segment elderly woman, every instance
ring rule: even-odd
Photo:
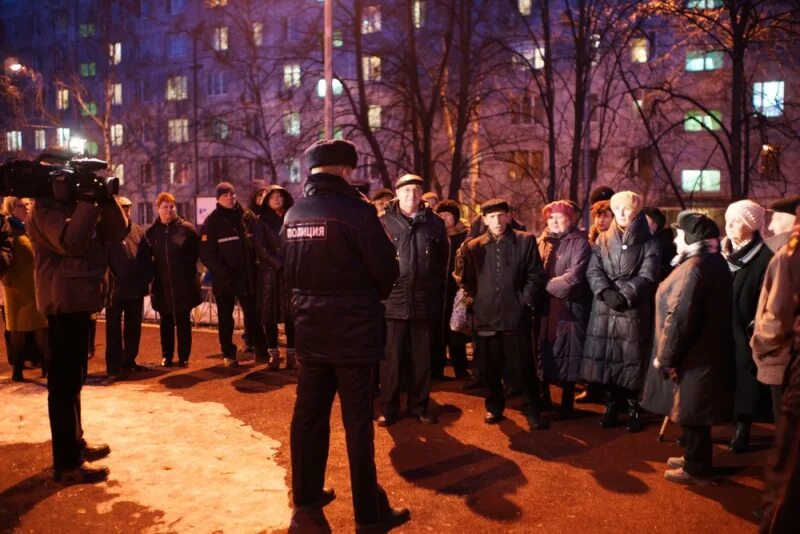
[[[614,217],[609,201],[605,200],[601,200],[591,205],[592,224],[590,228],[588,237],[591,245],[593,245],[596,241],[599,235],[607,231],[610,227]]]
[[[534,333],[539,356],[538,364],[540,377],[545,383],[559,383],[562,388],[562,399],[558,417],[565,419],[572,415],[575,383],[579,378],[591,302],[591,295],[586,278],[586,271],[591,255],[591,249],[586,234],[577,228],[575,212],[571,204],[565,201],[557,201],[544,206],[542,214],[547,223],[547,228],[538,240],[539,251],[547,278],[546,293],[541,306],[537,306],[537,315],[534,325]]]
[[[722,253],[728,263],[733,279],[733,293],[731,304],[733,311],[733,335],[736,366],[736,391],[734,411],[736,418],[736,428],[728,449],[735,453],[746,452],[749,443],[752,420],[762,409],[769,397],[769,390],[756,379],[757,372],[749,342],[753,332],[758,301],[766,270],[773,254],[763,241],[761,233],[765,220],[765,210],[753,201],[742,200],[730,204],[725,215],[725,231],[727,236],[722,243]]]
[[[712,455],[711,426],[729,420],[733,394],[733,366],[728,348],[731,337],[731,309],[727,304],[732,297],[731,278],[725,261],[719,253],[719,229],[711,219],[697,212],[686,211],[679,213],[675,241],[678,255],[673,259],[674,270],[659,286],[656,296],[655,340],[651,367],[648,371],[641,402],[648,410],[668,416],[682,427],[686,444],[685,456],[668,458],[665,478],[673,482],[692,485],[709,483],[712,472]]]
[[[625,425],[628,432],[636,432],[642,429],[638,399],[651,346],[652,332],[653,299],[659,279],[660,254],[658,245],[650,233],[645,214],[640,212],[642,205],[641,197],[634,192],[624,191],[614,195],[609,202],[615,218],[608,230],[598,236],[587,271],[587,278],[594,296],[581,371],[581,379],[604,385],[608,396],[606,410],[599,424],[603,428],[618,426],[618,411],[626,401],[629,418]]]
[[[200,237],[193,225],[177,214],[174,196],[167,192],[161,192],[156,199],[158,218],[146,232],[147,253],[152,254],[155,274],[151,290],[151,300],[153,307],[160,315],[160,334],[162,353],[162,367],[172,367],[177,331],[177,340],[178,366],[187,367],[192,345],[191,321],[190,314],[192,309],[201,303],[202,299],[197,263],[199,258],[199,249]]]
[[[26,231],[26,223],[31,205],[30,199],[11,197],[6,197],[3,203],[4,210],[9,214],[8,219],[13,244],[11,265],[3,280],[6,329],[9,333],[9,351],[13,367],[12,381],[24,381],[23,372],[27,339],[31,333],[42,358],[42,376],[47,377],[49,354],[47,319],[36,309],[36,294],[34,278],[34,255],[32,243]]]

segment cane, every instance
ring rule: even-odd
[[[667,427],[669,423],[669,416],[665,416],[661,426],[660,429],[657,441],[662,442]]]

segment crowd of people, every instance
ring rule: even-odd
[[[538,235],[526,231],[506,199],[488,199],[472,221],[465,220],[460,204],[424,192],[425,179],[409,173],[397,179],[394,189],[379,189],[369,200],[348,183],[358,157],[349,142],[318,142],[307,151],[311,173],[297,202],[283,187],[257,182],[245,207],[233,184],[224,181],[216,186],[217,205],[199,229],[176,213],[176,198],[166,191],[156,198],[157,218],[146,232],[130,219],[131,202],[122,196],[93,206],[83,201],[51,199],[31,211],[31,200],[6,197],[1,247],[7,348],[14,380],[22,380],[26,352],[36,347],[49,388],[56,479],[74,483],[104,480],[109,471],[87,466],[83,460],[111,452],[64,436],[80,434],[80,417],[70,417],[86,366],[83,356],[78,378],[56,349],[59,338],[88,354],[91,313],[106,309],[106,369],[114,379],[143,370],[137,360],[145,295],[159,314],[162,367],[176,365],[186,368],[192,353],[191,310],[202,302],[201,267],[207,269],[217,310],[219,343],[225,367],[239,366],[234,334],[234,311],[237,301],[244,319],[246,349],[271,370],[300,368],[297,399],[291,430],[294,502],[297,510],[325,506],[336,494],[323,487],[330,403],[337,391],[342,399],[357,525],[398,524],[408,519],[408,510],[391,508],[377,481],[374,464],[371,395],[380,390],[379,428],[395,424],[405,413],[425,425],[439,422],[429,407],[432,382],[444,380],[448,361],[464,388],[485,388],[485,424],[502,422],[508,397],[519,395],[531,430],[544,430],[557,421],[573,417],[576,403],[603,403],[599,426],[637,432],[643,428],[643,410],[664,415],[682,427],[685,454],[667,459],[666,479],[686,485],[709,484],[713,478],[711,426],[734,422],[729,448],[737,454],[748,450],[752,422],[774,414],[779,455],[769,470],[770,500],[764,511],[764,528],[778,531],[797,519],[800,351],[800,226],[796,226],[800,196],[775,203],[766,239],[766,209],[748,199],[727,206],[724,231],[702,211],[682,211],[670,227],[659,208],[646,206],[638,193],[599,187],[590,194],[590,229],[581,228],[581,208],[570,200],[555,200],[542,208],[545,229]],[[278,325],[283,323],[287,346],[282,358],[278,343]],[[557,411],[550,396],[551,386],[562,389]]]

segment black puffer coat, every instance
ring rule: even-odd
[[[734,410],[737,415],[753,416],[766,410],[769,398],[768,389],[756,379],[757,369],[752,357],[752,350],[749,343],[754,330],[754,324],[758,301],[766,270],[773,254],[757,231],[752,240],[738,251],[733,252],[728,238],[723,241],[722,251],[730,267],[733,280],[732,306],[733,310],[733,334],[737,384]]]
[[[256,215],[236,202],[232,210],[219,205],[207,217],[201,229],[200,258],[211,274],[214,295],[255,295],[255,280],[256,258],[252,240],[253,227],[257,221]]]
[[[284,268],[291,295],[290,310],[295,326],[297,357],[302,362],[336,365],[372,364],[384,358],[386,335],[384,308],[380,300],[387,297],[399,273],[396,252],[379,221],[374,207],[363,199],[359,192],[339,176],[317,173],[308,178],[304,187],[305,198],[299,199],[286,215],[281,237],[284,244]]]
[[[138,225],[129,221],[128,226],[128,233],[120,243],[108,243],[107,248],[107,258],[109,269],[109,280],[110,284],[109,299],[109,304],[117,304],[122,300],[140,298],[147,294],[149,282],[152,278],[153,265],[151,256],[140,250],[140,245],[145,239],[145,231]]]
[[[289,318],[288,307],[288,290],[283,270],[283,253],[282,244],[278,234],[274,233],[271,228],[260,216],[253,228],[253,241],[258,261],[256,293],[262,320],[264,324],[274,324],[286,322]]]
[[[609,229],[598,236],[587,271],[587,278],[594,296],[587,334],[581,371],[581,378],[589,382],[618,386],[638,391],[644,378],[644,369],[651,349],[654,296],[659,279],[660,254],[658,245],[651,235],[643,212],[623,232],[614,221]],[[626,301],[626,308],[621,311],[612,310],[599,296],[607,289],[617,290]]]
[[[388,204],[380,220],[396,249],[400,266],[400,274],[389,296],[385,301],[386,319],[417,320],[433,319],[440,317],[444,310],[444,294],[449,256],[449,242],[444,223],[429,207],[421,208],[412,221],[403,215],[396,200]]]
[[[705,250],[683,260],[659,286],[656,297],[655,341],[642,395],[642,404],[649,411],[668,416],[676,423],[683,425],[709,426],[730,420],[733,399],[734,373],[733,363],[730,357],[731,335],[731,308],[724,304],[732,298],[731,278],[725,261],[719,253]],[[676,368],[678,376],[677,384],[663,374],[665,368]],[[656,358],[661,367],[657,370],[651,363]]]
[[[586,271],[591,255],[591,248],[585,233],[575,227],[563,236],[552,236],[546,230],[537,243],[547,277],[546,293],[542,299],[542,305],[537,307],[534,332],[539,355],[538,362],[540,378],[548,382],[576,382],[579,378],[591,302],[591,294],[586,277]]]
[[[153,308],[160,313],[172,315],[189,311],[202,302],[199,273],[196,268],[199,256],[199,235],[192,224],[179,216],[175,221],[165,225],[159,219],[146,231],[146,241],[141,244],[147,247],[147,252],[155,263],[153,283],[151,287],[151,300]]]

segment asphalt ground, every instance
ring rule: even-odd
[[[583,405],[574,420],[556,421],[554,413],[550,430],[530,432],[519,409],[519,399],[510,399],[506,420],[495,426],[485,425],[482,390],[463,392],[460,381],[450,380],[433,386],[431,412],[439,416],[440,424],[425,426],[408,417],[387,429],[375,427],[376,461],[379,479],[393,504],[411,509],[411,521],[395,531],[449,533],[493,532],[756,532],[756,514],[763,489],[763,467],[772,446],[772,425],[754,425],[753,451],[735,456],[725,446],[732,432],[731,426],[713,429],[717,482],[709,487],[683,487],[663,479],[666,458],[682,454],[675,442],[677,426],[667,427],[667,440],[657,441],[660,418],[649,414],[647,427],[638,434],[626,434],[622,428],[599,429],[600,405]],[[190,470],[173,484],[171,499],[113,499],[125,483],[117,480],[113,469],[108,483],[62,487],[52,481],[50,447],[45,418],[38,428],[9,442],[1,436],[8,435],[18,416],[22,421],[22,397],[8,394],[14,386],[5,355],[0,359],[0,395],[6,420],[0,420],[0,532],[285,532],[289,528],[288,513],[259,524],[262,506],[248,504],[235,510],[235,519],[218,512],[206,523],[185,524],[168,520],[172,506],[192,512],[192,500],[210,496],[212,503],[261,502],[247,483],[222,487],[206,484]],[[125,410],[142,429],[152,430],[160,445],[155,449],[168,453],[171,441],[204,434],[208,415],[200,408],[215,407],[254,435],[276,443],[274,449],[264,448],[263,463],[274,462],[281,468],[270,498],[288,511],[290,497],[289,429],[295,394],[296,372],[269,372],[250,357],[236,370],[223,366],[215,331],[195,331],[189,368],[160,368],[160,347],[156,327],[143,328],[142,351],[137,361],[149,368],[117,384],[104,379],[104,325],[100,322],[97,336],[97,356],[91,360],[84,398],[107,397],[113,402],[115,387],[126,399],[141,399],[141,413],[136,408]],[[337,400],[331,418],[331,450],[328,462],[327,485],[335,487],[338,497],[324,509],[324,514],[301,519],[297,532],[353,532],[354,524],[344,434]],[[180,434],[172,428],[151,429],[152,415],[146,410],[151,398],[174,397],[199,409],[180,412]],[[114,455],[125,455],[125,471],[139,469],[147,476],[152,464],[138,465],[137,444],[112,433],[108,441]],[[237,442],[228,442],[223,455],[245,474],[260,466],[259,457],[239,452]],[[40,392],[36,401],[46,404],[43,381],[37,370],[26,370],[26,390]],[[84,425],[87,439],[107,433],[110,420],[93,421],[94,428]],[[195,459],[202,461],[207,451],[200,445]],[[83,402],[84,422],[93,406]],[[20,398],[20,414],[15,411],[15,398]],[[552,388],[557,403],[560,390]]]

